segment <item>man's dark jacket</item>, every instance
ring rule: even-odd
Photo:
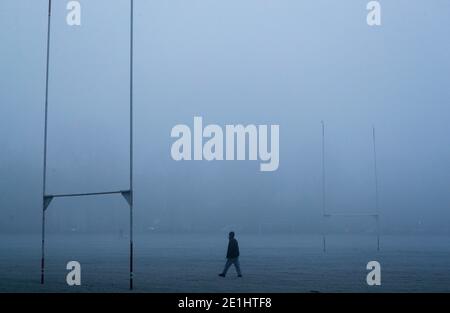
[[[233,238],[229,240],[229,241],[227,253],[227,258],[229,259],[233,259],[239,257],[239,250],[238,241],[234,238]]]

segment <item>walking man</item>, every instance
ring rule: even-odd
[[[239,261],[239,255],[240,255],[238,242],[235,238],[235,233],[230,231],[229,236],[229,241],[227,253],[227,257],[226,255],[227,260],[223,271],[219,276],[221,277],[225,277],[228,270],[233,263],[235,267],[238,275],[238,277],[242,277]]]

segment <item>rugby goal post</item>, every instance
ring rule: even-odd
[[[86,193],[49,194],[46,191],[47,157],[48,113],[49,75],[50,54],[51,30],[52,1],[48,0],[48,7],[47,34],[46,61],[45,105],[44,138],[43,177],[42,208],[42,230],[41,253],[41,284],[45,284],[45,234],[46,212],[49,206],[53,200],[58,198],[81,197],[87,197],[107,195],[114,195],[119,194],[124,197],[129,206],[130,239],[129,254],[129,289],[133,290],[133,48],[134,2],[130,0],[130,74],[129,89],[130,87],[129,100],[129,104],[130,108],[129,112],[130,128],[129,155],[130,159],[129,176],[129,190],[106,191]]]

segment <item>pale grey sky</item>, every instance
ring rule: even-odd
[[[374,209],[373,168],[371,130],[373,124],[377,126],[380,199],[383,229],[390,232],[417,230],[419,221],[426,231],[448,232],[450,221],[449,203],[450,117],[450,40],[450,2],[444,0],[428,1],[382,1],[382,27],[367,27],[365,1],[232,0],[224,1],[194,0],[135,0],[135,193],[137,230],[143,230],[158,223],[174,229],[217,230],[229,225],[251,230],[257,223],[292,224],[308,233],[318,231],[321,211],[321,119],[327,123],[327,201],[330,211],[368,212]],[[65,21],[65,0],[54,0],[52,30],[49,101],[48,188],[50,193],[92,191],[127,188],[128,164],[129,0],[82,0],[82,26],[69,28]],[[2,0],[0,6],[0,231],[39,231],[41,208],[47,0]],[[213,124],[280,124],[280,169],[272,173],[260,173],[258,162],[175,162],[170,157],[170,129],[177,124],[192,124],[196,115]],[[63,229],[72,223],[88,225],[85,230],[127,228],[127,207],[119,196],[96,199],[56,200],[49,209],[49,231]]]

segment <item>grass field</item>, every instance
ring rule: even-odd
[[[225,279],[216,276],[223,268],[227,241],[224,235],[149,234],[135,236],[135,292],[361,292],[450,292],[450,237],[383,236],[381,252],[376,252],[376,239],[372,236],[329,236],[328,241],[328,251],[323,254],[321,237],[317,236],[287,235],[238,235],[241,251],[241,266],[245,277],[237,278],[233,266]],[[129,272],[128,238],[115,235],[89,235],[85,234],[49,235],[47,239],[46,258],[46,286],[40,286],[40,235],[1,236],[0,253],[0,292],[127,292]],[[66,283],[66,263],[72,260],[80,261],[82,268],[82,287],[69,287]],[[366,283],[366,264],[373,260],[380,261],[382,269],[382,287],[369,287]]]

